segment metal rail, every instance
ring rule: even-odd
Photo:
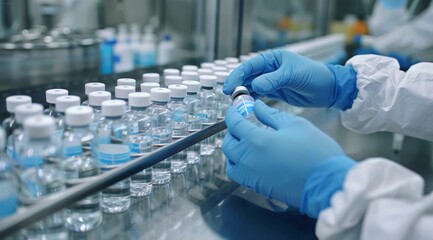
[[[0,221],[0,238],[5,237],[23,228],[48,216],[53,213],[66,207],[115,183],[126,178],[167,158],[225,129],[226,127],[224,120],[217,123],[197,132],[176,141],[145,156],[142,156],[130,162],[125,165],[110,171],[95,178],[91,181],[81,184],[44,198],[40,200],[37,204],[27,208],[22,212],[11,216]]]

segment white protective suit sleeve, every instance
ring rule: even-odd
[[[346,64],[352,66],[357,74],[357,82],[358,94],[353,103],[352,108],[341,113],[342,122],[344,126],[354,131],[366,134],[382,131],[388,131],[405,135],[429,140],[433,140],[433,116],[432,112],[433,106],[433,63],[419,63],[414,65],[406,72],[399,70],[399,65],[397,61],[392,58],[374,55],[359,55],[350,59]]]
[[[385,54],[393,52],[405,55],[412,55],[418,53],[423,50],[431,48],[433,45],[433,29],[432,25],[433,19],[433,4],[429,4],[431,5],[422,13],[410,21],[402,25],[383,35],[373,38],[372,43],[372,47],[378,51]],[[403,15],[394,19],[394,21],[401,23],[399,19],[405,18],[405,14],[401,13]],[[388,13],[384,12],[382,13],[386,15]]]
[[[433,227],[433,193],[423,198],[423,191],[424,183],[421,177],[415,173],[393,162],[383,159],[377,158],[363,161],[348,173],[342,190],[334,194],[331,200],[331,206],[320,213],[316,228],[316,234],[320,239],[331,240],[360,239],[364,240],[387,239],[397,240],[402,239],[432,239],[431,225]]]
[[[369,30],[371,35],[375,37],[378,37],[387,33],[399,27],[402,23],[406,22],[407,17],[407,13],[406,6],[399,7],[394,9],[390,9],[384,6],[381,1],[376,1],[372,14],[368,21]]]

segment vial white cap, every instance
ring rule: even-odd
[[[214,72],[210,69],[209,69],[202,68],[197,71],[197,72],[199,76],[204,75],[212,75],[213,73]]]
[[[89,105],[91,106],[95,106],[100,107],[103,101],[110,100],[111,98],[111,93],[107,91],[94,91],[96,92],[91,92],[89,95]]]
[[[61,96],[56,99],[56,111],[59,112],[64,112],[70,107],[75,106],[79,106],[80,104],[80,97],[71,95],[66,95],[68,96]]]
[[[105,84],[97,82],[90,82],[85,84],[85,94],[88,95],[92,92],[97,91],[105,91]]]
[[[179,84],[174,84],[176,85],[169,85],[168,87],[171,91],[170,97],[175,98],[184,98],[187,94],[187,86]]]
[[[128,99],[129,94],[135,92],[135,87],[126,85],[122,85],[120,86],[116,86],[115,89],[115,97],[121,99]]]
[[[214,87],[216,85],[217,77],[212,75],[202,75],[204,76],[200,76],[200,85],[203,87]]]
[[[228,71],[232,71],[238,67],[239,66],[241,65],[238,63],[236,64],[228,64],[227,67]]]
[[[185,65],[182,67],[182,71],[197,71],[198,69],[198,67],[194,65]]]
[[[126,111],[126,102],[122,100],[108,100],[101,103],[102,114],[105,116],[111,117],[122,116]]]
[[[145,83],[141,83],[140,88],[141,86],[141,92],[145,92],[150,94],[151,93],[151,89],[154,88],[159,88],[160,86],[160,84],[159,83],[151,82],[143,82]]]
[[[93,119],[93,110],[91,107],[85,106],[75,106],[67,109],[65,113],[66,114],[65,118],[66,122],[67,125],[74,126],[82,126],[89,125],[92,123]]]
[[[183,81],[182,84],[183,85],[187,86],[187,92],[190,93],[197,93],[199,90],[200,86],[200,82],[196,81],[186,80],[188,81]]]
[[[30,104],[32,101],[31,97],[24,95],[13,95],[15,96],[10,96],[6,98],[6,103],[7,111],[11,113],[14,113],[16,109],[19,105],[26,104]]]
[[[163,75],[166,76],[180,76],[180,71],[177,69],[171,68],[167,68],[169,69],[164,69],[163,71]]]
[[[226,57],[225,60],[228,66],[228,64],[235,64],[239,63],[239,59],[235,57]]]
[[[55,127],[55,122],[53,118],[49,116],[40,115],[38,116],[34,116],[30,117],[25,120],[23,125],[24,129],[24,134],[32,138],[50,137],[54,133]]]
[[[121,78],[117,80],[117,86],[127,85],[128,86],[133,86],[135,89],[136,85],[136,80],[131,78]]]
[[[225,72],[215,72],[215,75],[217,79],[218,84],[219,83],[224,83],[227,78],[230,74],[231,73]]]
[[[241,62],[244,62],[249,60],[250,58],[251,60],[251,57],[247,55],[241,55],[239,58]]]
[[[160,75],[157,73],[144,73],[142,76],[142,81],[145,82],[152,82],[159,83],[160,81]]]
[[[152,101],[161,102],[168,102],[170,98],[170,96],[171,90],[166,88],[152,88],[151,91],[151,99]]]
[[[143,92],[135,92],[129,94],[129,106],[134,107],[147,107],[151,104],[150,95],[149,93]]]
[[[227,63],[225,60],[215,60],[214,62],[215,66],[221,67],[225,67]]]
[[[177,84],[181,84],[182,80],[182,77],[178,76],[166,76],[165,79],[165,86],[167,86]]]
[[[68,95],[69,94],[68,90],[64,89],[51,89],[46,91],[46,102],[51,104],[55,104],[56,102],[57,97],[64,96]]]
[[[227,68],[225,67],[221,67],[217,66],[212,69],[214,73],[215,72],[227,72]]]
[[[210,62],[203,62],[205,63],[201,63],[200,67],[203,69],[211,69],[211,71],[214,66],[215,68],[215,64]]]
[[[43,113],[43,106],[40,104],[36,103],[30,104],[24,104],[17,107],[16,108],[15,115],[15,119],[17,123],[21,124],[29,117],[33,116],[42,115]]]
[[[191,71],[182,71],[181,76],[183,81],[188,80],[192,80],[197,81],[199,79],[198,74],[197,72]]]

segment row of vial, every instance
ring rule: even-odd
[[[136,80],[127,78],[118,79],[114,93],[115,99],[111,101],[111,93],[106,91],[103,83],[86,83],[85,92],[88,99],[80,104],[80,97],[69,95],[66,89],[51,89],[46,91],[46,100],[50,107],[44,110],[41,104],[32,103],[29,96],[11,96],[6,99],[7,110],[12,115],[2,123],[7,133],[7,154],[12,161],[11,168],[18,177],[18,197],[15,202],[24,208],[37,202],[40,198],[92,179],[98,175],[116,168],[138,157],[149,153],[189,134],[211,125],[224,118],[224,114],[231,103],[230,98],[222,93],[222,86],[231,69],[227,69],[227,65],[237,65],[237,58],[230,58],[226,61],[218,60],[213,63],[202,63],[200,69],[192,65],[183,66],[181,73],[178,69],[164,69],[163,74],[166,88],[160,87],[160,76],[156,73],[143,73],[143,81],[140,85],[141,92],[136,92]],[[118,213],[128,209],[131,201],[130,197],[146,197],[152,192],[152,185],[169,184],[172,173],[180,173],[186,170],[187,164],[195,164],[199,162],[202,155],[212,155],[216,146],[220,145],[223,137],[222,133],[209,138],[154,165],[150,168],[143,170],[129,178],[118,182],[98,193],[77,202],[71,206],[26,229],[23,233],[28,236],[45,235],[60,237],[66,232],[58,230],[65,224],[72,231],[83,232],[92,230],[102,222],[102,211],[109,213]],[[11,197],[6,212],[10,213],[14,212],[14,200]]]

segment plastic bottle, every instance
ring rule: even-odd
[[[201,88],[199,94],[199,98],[202,102],[202,106],[200,114],[202,121],[204,127],[209,126],[217,122],[217,97],[215,93],[214,88],[216,85],[217,76],[204,75],[200,77],[200,82]],[[212,155],[215,149],[215,135],[206,139],[201,142],[200,154],[205,156]]]
[[[136,87],[136,80],[132,78],[121,78],[117,79],[117,86],[121,86],[123,85]]]
[[[215,67],[215,64],[211,62],[203,62],[205,63],[201,63],[200,67],[203,69],[208,69],[212,70],[213,67]]]
[[[50,89],[46,91],[46,101],[49,105],[47,109],[44,110],[44,114],[50,116],[55,117],[56,115],[56,101],[57,97],[64,96],[68,95],[69,94],[68,90],[64,89]]]
[[[151,82],[160,83],[160,75],[157,73],[146,73],[142,74],[142,81],[145,82]]]
[[[145,30],[141,44],[139,46],[139,60],[138,62],[140,67],[151,67],[156,65],[156,52],[157,50],[155,40],[156,38],[151,27],[147,27]]]
[[[121,100],[107,100],[102,103],[102,111],[104,118],[98,126],[97,135],[96,139],[98,144],[98,155],[99,165],[102,173],[109,171],[130,161],[131,157],[130,149],[125,140],[128,135],[128,127],[122,117],[126,112],[126,103]],[[117,213],[125,211],[130,208],[130,178],[118,182],[103,190],[101,195],[101,206],[103,211],[109,213]]]
[[[185,81],[190,80],[194,81],[198,81],[199,79],[198,73],[197,72],[189,71],[182,71],[181,74],[182,80]]]
[[[24,121],[24,143],[17,148],[17,161],[20,186],[19,197],[21,206],[26,207],[30,206],[38,202],[43,197],[62,191],[64,188],[64,180],[63,173],[60,168],[59,164],[53,164],[52,158],[59,158],[59,142],[54,138],[55,122],[53,118],[48,116],[32,116]],[[65,218],[63,209],[53,214],[37,223],[30,225],[23,233],[25,239],[65,239],[67,235],[64,222]]]
[[[10,163],[4,155],[3,153],[5,149],[6,137],[4,130],[0,126],[0,190],[1,188],[0,195],[0,219],[7,217],[16,213],[18,206],[18,188],[16,179],[12,170],[12,167]]]
[[[90,82],[85,84],[85,94],[88,98],[90,97],[88,97],[91,92],[98,91],[105,91],[105,84],[97,82]],[[87,99],[88,100],[83,101],[82,104],[84,106],[88,106],[89,104],[89,100]]]
[[[155,82],[145,82],[140,84],[141,92],[149,93],[149,94],[151,93],[151,89],[154,88],[159,88],[160,86],[160,84]]]
[[[193,65],[186,65],[182,66],[182,71],[189,72],[187,71],[193,72],[197,72],[198,68],[197,66]]]
[[[116,43],[115,35],[115,31],[114,28],[107,28],[102,31],[102,36],[103,40],[100,46],[100,60],[101,58],[100,66],[100,70],[101,74],[106,75],[113,74],[114,70],[114,47]]]
[[[94,133],[97,129],[98,125],[104,117],[102,113],[101,106],[103,101],[111,100],[111,93],[106,91],[97,91],[95,92],[91,92],[89,95],[89,106],[92,107],[93,111],[92,123],[90,124],[90,128]]]
[[[7,136],[11,135],[16,127],[15,116],[15,111],[17,107],[18,106],[24,104],[30,104],[32,101],[31,97],[23,95],[16,95],[14,96],[10,96],[6,98],[6,108],[10,115],[10,116],[3,121],[2,126],[5,131],[6,135]]]
[[[129,103],[131,110],[122,117],[128,125],[128,135],[125,141],[130,146],[132,159],[143,155],[152,151],[151,120],[147,110],[147,108],[151,105],[150,94],[141,92],[129,93]],[[142,197],[147,196],[151,193],[152,187],[152,168],[150,167],[132,176],[131,177],[131,197]]]
[[[172,112],[173,126],[172,131],[173,141],[184,137],[188,135],[189,131],[189,126],[187,108],[186,104],[184,103],[184,99],[187,94],[187,86],[178,84],[174,85],[169,85],[169,89],[171,90],[170,99],[168,106]],[[183,150],[172,156],[171,163],[171,171],[174,173],[180,173],[186,171],[187,161],[187,151]]]
[[[157,60],[159,65],[165,65],[169,63],[173,62],[177,60],[177,57],[175,52],[176,48],[175,44],[172,39],[171,35],[167,34],[163,38],[158,47],[158,55]]]
[[[134,68],[134,58],[132,49],[129,43],[128,42],[127,35],[125,34],[119,34],[117,43],[114,46],[113,54],[114,56],[114,72],[117,73],[132,71]]]
[[[172,114],[167,104],[170,99],[170,95],[171,91],[166,88],[152,88],[151,91],[151,100],[153,104],[149,108],[149,113],[151,120],[152,141],[155,149],[168,145],[172,142],[172,129],[173,127]],[[159,185],[166,184],[170,182],[171,177],[170,173],[171,167],[170,159],[166,159],[158,163],[153,166],[152,176],[153,184]]]
[[[247,88],[243,86],[239,86],[235,88],[235,89],[231,96],[230,96],[232,100],[232,104],[242,116],[260,126],[264,126],[263,125],[256,117],[254,113],[254,104],[255,100],[251,97],[249,92]]]
[[[86,153],[82,148],[86,145],[90,146],[90,142],[93,142],[95,137],[90,129],[90,125],[92,122],[93,111],[91,107],[85,106],[70,107],[66,111],[66,123],[70,128],[64,134],[62,141],[62,167],[65,177],[65,185],[67,188],[90,181],[93,177],[99,175],[99,168],[97,159],[95,155]],[[69,229],[75,232],[85,232],[93,230],[101,224],[102,220],[102,213],[100,209],[100,193],[96,193],[76,202],[67,208],[66,213],[66,224]],[[97,148],[96,143],[91,146]]]
[[[198,97],[198,92],[200,88],[200,83],[197,81],[184,81],[181,83],[187,87],[187,95],[184,100],[185,105],[186,104],[188,116],[189,128],[189,133],[193,133],[198,131],[202,129],[203,125],[202,124],[202,119],[200,115],[201,113],[202,104]],[[187,160],[188,164],[197,164],[200,160],[200,144],[195,144],[187,149]]]
[[[214,72],[210,69],[202,68],[199,68],[197,72],[199,76],[206,75],[212,75],[213,73]]]
[[[16,158],[15,153],[18,145],[22,144],[23,138],[23,132],[22,125],[25,120],[29,117],[33,116],[42,115],[43,113],[43,106],[40,104],[33,103],[35,104],[27,104],[19,105],[15,110],[15,119],[16,127],[12,133],[7,139],[7,153],[10,158],[16,160]]]
[[[66,96],[61,96],[56,99],[56,113],[55,117],[56,127],[55,135],[56,139],[60,140],[62,138],[64,130],[68,127],[65,123],[65,113],[66,111],[69,107],[78,106],[80,105],[80,97],[76,96],[68,95]]]
[[[164,80],[166,81],[164,83],[167,87],[171,85],[181,84],[182,80],[182,77],[178,76],[166,76]]]

